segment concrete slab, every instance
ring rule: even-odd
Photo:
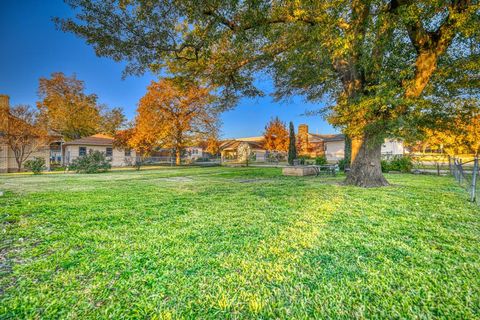
[[[312,166],[289,166],[291,167],[286,167],[282,169],[282,174],[286,176],[303,176],[316,175],[317,173],[316,168]]]

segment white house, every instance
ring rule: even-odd
[[[338,161],[344,158],[345,138],[344,134],[337,134],[335,135],[331,135],[323,138],[324,154],[327,160],[327,161],[331,162]]]
[[[107,135],[99,134],[67,142],[63,144],[63,154],[64,164],[67,165],[77,158],[86,155],[91,151],[99,151],[105,153],[106,157],[110,160],[113,167],[129,166],[134,164],[136,155],[135,151],[128,149],[122,150],[124,149],[115,148],[113,145],[114,138]]]
[[[185,149],[186,153],[186,158],[193,161],[197,159],[202,158],[204,157],[203,150],[203,148],[198,146],[190,146]]]
[[[344,158],[345,138],[343,134],[335,135],[331,137],[323,139],[324,143],[326,160],[332,162],[340,160]],[[381,152],[383,156],[394,155],[404,155],[404,147],[402,141],[397,140],[393,139],[385,139],[384,143],[383,143],[381,148]]]

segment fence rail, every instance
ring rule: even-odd
[[[172,166],[176,164],[176,158],[173,156],[159,156],[157,157],[137,157],[133,161],[140,162],[142,166],[147,165],[172,165]],[[181,165],[211,165],[220,164],[221,158],[201,158],[181,157]]]
[[[455,158],[453,159],[453,163],[450,164],[450,171],[459,184],[461,186],[468,192],[469,196],[471,202],[474,202],[480,205],[480,195],[479,170],[479,158],[477,157],[472,160],[466,161],[461,160],[463,159]]]

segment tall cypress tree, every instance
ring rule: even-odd
[[[296,142],[295,135],[294,127],[293,122],[290,122],[289,127],[290,132],[289,135],[289,140],[288,159],[288,163],[291,165],[293,165],[293,160],[297,158]]]

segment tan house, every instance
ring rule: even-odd
[[[134,164],[136,156],[135,150],[115,148],[113,144],[114,138],[110,136],[101,134],[98,134],[82,138],[67,142],[63,144],[63,164],[66,165],[70,164],[76,158],[86,155],[90,152],[95,151],[99,151],[105,153],[107,159],[111,161],[111,165],[114,167],[130,166]]]
[[[233,160],[242,162],[246,160],[247,155],[259,162],[267,160],[268,151],[263,147],[264,141],[263,135],[258,137],[254,137],[240,138],[223,141],[220,146],[221,155],[222,161],[226,161]]]
[[[16,172],[18,169],[18,165],[13,151],[10,146],[6,144],[4,140],[2,140],[3,133],[7,130],[9,125],[11,125],[12,121],[20,121],[16,119],[10,114],[9,95],[0,95],[0,172]],[[50,169],[51,162],[50,161],[50,144],[40,145],[34,143],[30,146],[26,146],[27,153],[30,153],[24,161],[30,160],[36,157],[40,157],[45,159],[45,163],[47,170]],[[50,141],[54,142],[61,140],[61,135],[57,134],[53,132],[49,132]],[[34,151],[31,151],[32,147]]]

